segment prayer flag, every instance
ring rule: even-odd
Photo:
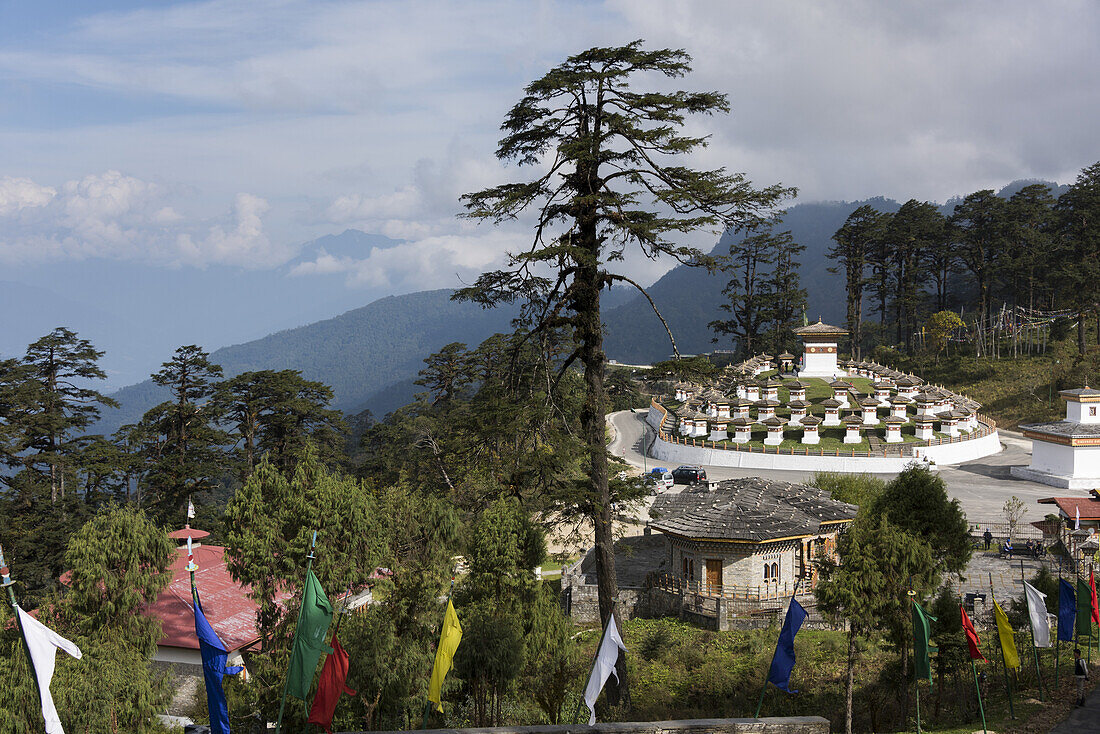
[[[994,601],[994,609],[996,622],[1005,665],[1008,668],[1015,669],[1020,667],[1020,662],[1014,638],[1013,630],[1009,622],[1005,613],[996,601]]]
[[[772,683],[778,688],[789,693],[798,693],[789,688],[790,676],[796,661],[794,649],[794,638],[807,616],[807,612],[794,597],[792,597],[784,621],[768,675],[768,681]]]
[[[592,671],[585,687],[584,700],[590,711],[589,725],[596,724],[595,704],[609,676],[614,675],[619,681],[615,667],[620,650],[625,653],[626,649],[618,631],[614,615],[609,618]]]
[[[220,639],[206,618],[202,608],[197,588],[192,585],[196,635],[199,641],[210,722],[211,734],[231,734],[226,700],[222,684],[222,677],[239,673],[243,668],[239,666],[226,666],[228,653]]]
[[[1074,624],[1076,613],[1076,596],[1073,586],[1064,579],[1060,579],[1059,588],[1059,606],[1057,639],[1065,641],[1074,641]]]
[[[1080,513],[1079,506],[1076,507],[1075,522],[1075,530],[1080,530]]]
[[[967,642],[970,658],[973,660],[980,660],[987,661],[981,653],[979,648],[980,640],[976,631],[963,606],[959,605],[962,618],[962,625],[967,638]]]
[[[187,516],[188,520],[195,518],[195,508],[190,498],[188,500],[187,512]]]
[[[349,667],[349,657],[338,641],[334,632],[331,639],[332,653],[328,655],[319,677],[318,687],[307,723],[317,724],[330,734],[335,708],[342,693],[353,697],[356,692],[345,685]]]
[[[1077,636],[1092,636],[1091,628],[1092,614],[1091,590],[1088,584],[1082,579],[1078,579],[1077,586],[1077,609],[1076,630]]]
[[[1046,595],[1040,592],[1032,585],[1025,580],[1024,584],[1026,600],[1035,647],[1048,648],[1052,646],[1050,639],[1050,630],[1045,601]]]
[[[914,599],[912,612],[913,624],[914,654],[914,668],[916,678],[924,678],[931,681],[931,673],[929,653],[930,645],[930,622],[938,619],[930,616]]]
[[[452,603],[449,599],[446,612],[429,687],[429,701],[435,702],[437,712],[442,712],[441,697],[442,684],[452,664],[453,657],[462,637],[462,629]]]
[[[83,657],[81,651],[75,644],[61,636],[25,612],[22,608],[15,606],[37,681],[40,698],[41,710],[44,721],[46,734],[65,734],[49,689],[55,667],[55,655],[58,647],[76,659]]]
[[[324,639],[333,616],[333,609],[314,573],[310,570],[306,578],[301,612],[294,640],[287,681],[287,690],[289,694],[303,700],[307,699],[315,670],[322,652],[333,652],[325,643]]]

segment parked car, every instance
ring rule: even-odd
[[[707,480],[707,476],[705,470],[698,466],[685,465],[673,470],[672,475],[673,479],[676,484],[690,484]]]
[[[663,490],[671,488],[675,483],[672,472],[663,467],[655,467],[647,476],[647,481],[651,481],[658,490]]]

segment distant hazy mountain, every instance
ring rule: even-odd
[[[438,290],[388,297],[328,319],[214,351],[211,358],[225,368],[227,376],[258,369],[300,369],[308,379],[319,380],[335,388],[337,409],[354,413],[368,407],[377,418],[409,401],[418,388],[413,383],[425,357],[449,342],[459,341],[474,346],[495,332],[508,330],[513,312],[508,309],[485,311],[470,304],[450,302],[450,290]],[[794,239],[806,247],[800,269],[802,284],[808,290],[808,317],[842,325],[844,319],[843,276],[827,272],[833,263],[825,257],[833,234],[853,210],[866,203],[884,211],[896,211],[899,202],[876,197],[865,201],[809,203],[792,206],[785,216],[782,228],[791,230]],[[681,353],[695,353],[730,347],[728,340],[714,344],[708,322],[723,316],[721,291],[729,278],[682,266],[670,270],[648,289],[672,329]],[[604,297],[605,350],[610,358],[629,363],[645,363],[666,358],[672,352],[666,333],[647,302],[631,289],[617,288]],[[366,249],[397,244],[392,240],[348,229],[340,235],[322,238],[306,246],[297,262],[309,262],[323,251],[336,257],[359,255]],[[99,430],[109,431],[123,423],[135,421],[151,406],[165,399],[165,394],[147,381],[121,390],[115,396],[124,407],[106,416]],[[732,234],[724,236],[714,248],[714,254],[726,254]],[[1000,192],[1007,196],[1031,181],[1012,183]],[[949,214],[954,201],[944,207]]]
[[[490,334],[508,330],[513,311],[506,308],[485,310],[471,304],[451,302],[449,290],[435,290],[384,298],[336,317],[297,328],[285,330],[254,341],[213,351],[211,360],[223,367],[227,376],[260,369],[300,369],[305,377],[329,384],[336,392],[335,408],[353,413],[368,407],[379,416],[409,401],[414,391],[413,381],[426,356],[450,342],[464,342],[474,347]],[[167,392],[147,380],[114,393],[122,409],[107,411],[96,431],[111,432],[120,425],[138,420],[148,408],[168,398]]]
[[[370,287],[348,288],[344,272],[327,272],[298,277],[291,274],[303,263],[314,262],[323,252],[337,259],[364,259],[375,249],[385,249],[401,243],[397,240],[350,230],[302,244],[296,258],[276,268],[170,268],[142,263],[99,259],[48,263],[5,270],[0,288],[0,355],[23,354],[27,344],[58,326],[69,326],[106,353],[100,364],[107,373],[106,390],[114,390],[146,378],[181,344],[199,344],[209,348],[257,339],[278,330],[308,324],[367,304],[391,292]]]
[[[801,282],[808,292],[807,316],[814,321],[819,317],[830,323],[842,324],[845,318],[842,276],[826,271],[834,263],[826,258],[832,235],[843,223],[850,213],[863,204],[869,204],[883,211],[895,211],[900,204],[892,200],[877,198],[858,202],[834,202],[799,204],[788,209],[779,231],[790,229],[796,242],[805,246],[800,269]],[[708,274],[705,270],[680,266],[667,273],[648,290],[672,330],[682,355],[731,348],[729,338],[712,343],[713,334],[708,325],[711,321],[729,316],[719,308],[725,299],[721,292],[730,278],[722,273]],[[603,313],[608,332],[605,341],[605,349],[610,357],[629,363],[647,363],[667,358],[672,352],[666,332],[649,305],[640,294],[624,304]],[[730,242],[741,235],[726,234],[712,252],[716,255],[727,254]]]

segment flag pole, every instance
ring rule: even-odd
[[[284,687],[281,699],[280,708],[276,728],[276,734],[280,734],[287,696],[287,689],[289,682],[289,667],[288,674],[284,681]],[[307,568],[306,579],[308,579],[314,557],[314,551],[317,535],[317,530],[313,531],[309,553],[307,556]],[[303,603],[299,610],[298,624],[300,624],[304,608],[304,594],[303,597]]]
[[[1062,592],[1061,588],[1062,580],[1062,559],[1059,558],[1058,568],[1059,572],[1059,608],[1058,631],[1056,635],[1056,649],[1055,672],[1055,688],[1057,692],[1059,687],[1060,671],[1060,652],[1061,630],[1061,600]]]
[[[768,680],[770,673],[770,665],[764,681],[756,710],[753,718],[759,718],[767,688]],[[796,582],[796,584],[790,600],[794,600],[802,581],[802,576]],[[788,614],[790,609],[790,601],[788,604]],[[773,661],[775,654],[773,651]],[[782,628],[779,633],[782,634]]]
[[[916,728],[917,734],[921,734],[920,705],[919,677],[916,670],[916,632],[914,628],[914,634],[913,643],[914,647],[913,651],[914,671],[915,698],[916,714]],[[907,592],[910,599],[911,605],[915,605],[916,592],[911,589]],[[917,610],[913,609],[911,611],[915,612]]]
[[[428,700],[426,704],[423,717],[421,730],[427,729],[428,721],[430,714],[432,701]],[[457,568],[453,566],[452,571],[451,582],[447,596],[447,603],[449,604],[452,598],[453,592],[453,588],[455,584],[456,574]],[[446,604],[445,607],[445,616],[444,625],[446,621]]]
[[[36,692],[41,700],[41,691],[26,637],[19,614],[19,607],[13,590],[14,582],[10,576],[10,571],[3,555],[2,547],[0,547],[0,586],[6,588],[15,619],[23,644],[23,649],[34,680]]]
[[[987,726],[984,712],[984,708],[975,661],[972,656],[970,660],[972,667],[972,671],[974,679],[978,702],[979,706],[979,710],[983,725],[983,734],[987,734]],[[964,611],[963,598],[960,594],[959,598],[961,611]]]
[[[602,631],[590,664],[589,668],[593,668],[598,658],[609,625],[605,624]],[[584,701],[584,689],[582,689],[581,694],[576,707],[573,719],[575,724],[579,724],[579,720],[581,708]],[[614,618],[615,608],[616,604],[613,604],[611,613],[609,620]]]
[[[350,602],[351,590],[351,586],[349,583],[344,600],[344,608],[336,617],[336,624],[332,634],[332,639],[335,641],[343,615],[347,613]],[[306,732],[309,732],[309,725],[308,716],[311,714],[316,697],[319,690],[319,685],[318,689],[314,691],[314,695],[311,699],[307,708],[307,715]]]
[[[1041,703],[1045,702],[1043,691],[1043,682],[1042,678],[1039,658],[1034,635],[1034,629],[1031,623],[1030,605],[1028,603],[1026,588],[1025,589],[1025,604],[1028,604],[1029,618],[1029,627],[1033,650],[1033,654],[1036,670],[1039,688],[1039,695]],[[1025,576],[1024,569],[1023,560],[1021,557],[1020,562],[1021,583],[1026,583],[1024,577]],[[1044,607],[1041,612],[1046,615],[1046,608]]]
[[[983,734],[987,731],[987,727],[984,712],[984,706],[982,700],[981,692],[978,680],[975,661],[971,659],[972,670],[976,689],[979,706],[979,709],[983,726]]]
[[[1007,664],[1005,658],[1003,645],[1000,640],[1000,624],[997,625],[998,647],[1002,661],[1002,669],[1008,697],[1011,718],[1015,720],[1014,708],[1011,683],[1008,674]],[[989,572],[990,596],[996,606],[996,601],[993,586],[991,572]]]

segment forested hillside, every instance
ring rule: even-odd
[[[211,354],[211,361],[222,366],[227,377],[251,370],[299,369],[307,379],[322,381],[335,390],[334,408],[354,414],[368,407],[377,412],[368,399],[380,393],[383,412],[408,402],[412,393],[411,381],[422,367],[424,357],[450,342],[477,344],[491,334],[507,330],[513,313],[510,309],[484,310],[473,305],[451,302],[449,290],[435,290],[384,298],[336,317],[293,329],[285,330],[254,341],[217,350]],[[95,431],[109,434],[123,424],[137,422],[148,408],[168,398],[168,392],[148,381],[119,390],[113,397],[120,403],[120,410],[106,410]],[[401,391],[388,391],[394,383],[403,383]]]

